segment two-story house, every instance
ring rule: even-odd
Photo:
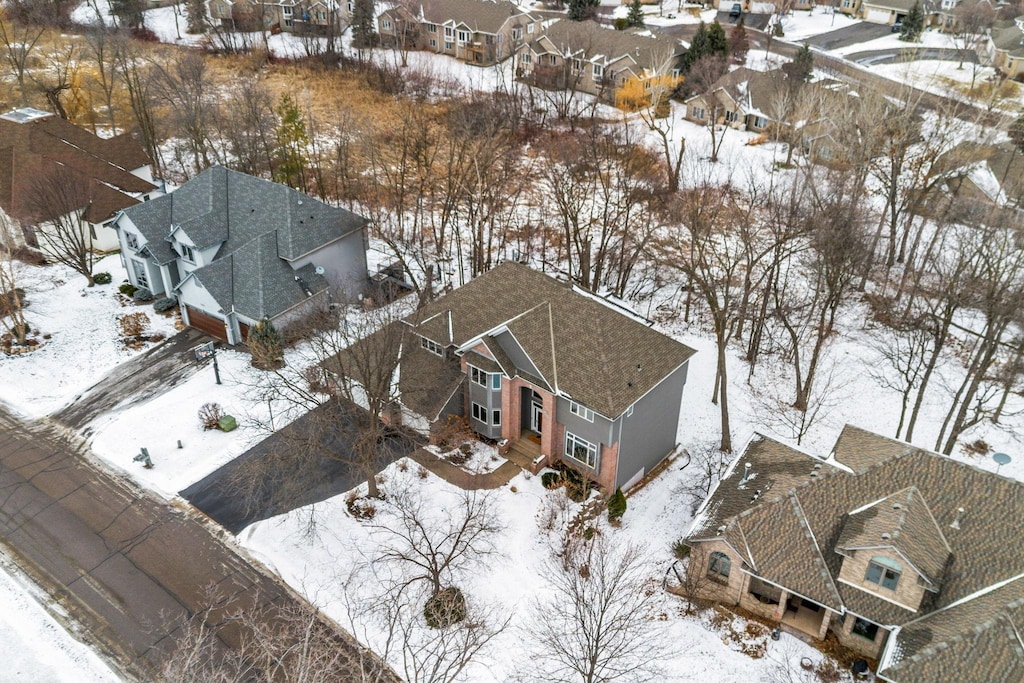
[[[122,258],[132,285],[149,289],[154,295],[178,298],[185,323],[234,345],[245,340],[250,326],[266,318],[282,329],[332,300],[354,299],[363,293],[367,281],[365,219],[342,208],[333,207],[282,185],[217,166],[207,169],[170,194],[122,211],[115,223],[121,243]]]
[[[694,351],[649,327],[642,319],[596,296],[518,263],[504,263],[430,304],[396,325],[408,326],[397,373],[403,411],[432,424],[450,414],[463,415],[476,432],[486,438],[507,440],[513,450],[508,456],[533,471],[560,461],[576,468],[607,491],[636,482],[675,449],[688,362]]]
[[[273,2],[266,0],[211,0],[208,5],[211,18],[225,30],[234,31],[250,31],[278,29],[288,33],[323,35],[331,33],[338,36],[347,25],[351,16],[354,0],[280,0]]]
[[[138,143],[128,133],[109,138],[101,138],[57,116],[35,109],[21,108],[0,115],[0,209],[20,225],[27,242],[33,247],[52,239],[58,249],[67,239],[59,233],[82,230],[82,243],[98,253],[118,249],[117,235],[111,224],[119,211],[162,194],[162,183],[154,179],[150,160]]]
[[[1014,628],[1024,614],[1024,560],[1018,539],[1024,538],[1024,483],[847,425],[828,458],[818,458],[762,436],[755,436],[702,506],[685,539],[692,550],[682,590],[744,609],[816,638],[823,638],[830,629],[842,644],[867,657],[880,660],[878,678],[889,681],[1010,681],[1024,677],[1024,649]]]
[[[615,102],[622,88],[634,81],[648,89],[655,78],[677,78],[680,74],[680,60],[685,51],[681,43],[673,38],[634,31],[618,31],[590,20],[580,22],[560,20],[548,27],[545,31],[519,48],[518,77],[535,86],[555,90],[569,89],[602,97],[606,101]]]
[[[408,49],[422,50],[447,55],[469,63],[487,65],[503,61],[514,54],[518,47],[539,33],[542,25],[540,17],[524,11],[517,5],[507,0],[424,0],[396,5],[381,12],[378,18],[378,31],[383,45],[391,46],[401,45]]]
[[[994,66],[1007,77],[1017,79],[1024,76],[1024,15],[1011,20],[998,21],[989,32],[987,51],[992,60]]]

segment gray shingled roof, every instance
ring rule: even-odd
[[[1019,58],[1024,56],[1024,31],[1017,22],[1024,22],[1024,17],[1019,17],[1015,20],[1007,20],[996,22],[991,31],[991,40],[996,49],[1005,51],[1011,56]]]
[[[308,265],[294,272],[288,263],[362,228],[367,220],[344,209],[330,206],[288,187],[215,165],[204,171],[172,193],[127,209],[124,213],[147,239],[146,249],[159,264],[169,263],[179,258],[170,245],[172,233],[179,228],[201,249],[221,245],[212,263],[195,271],[195,276],[210,292],[225,311],[235,310],[250,318],[274,317],[307,297],[328,288],[327,282]]]
[[[602,55],[606,64],[627,55],[633,58],[642,69],[657,70],[671,57],[682,54],[685,50],[679,41],[669,37],[644,34],[633,31],[619,31],[590,20],[579,22],[568,20],[559,20],[547,28],[533,43],[534,51],[543,54],[546,48],[540,41],[543,37],[564,57],[581,51],[588,60]]]
[[[266,233],[210,264],[196,270],[192,274],[214,298],[224,311],[234,310],[251,319],[273,318],[315,294],[325,291],[330,284],[316,272],[312,263],[294,271],[279,255],[275,233]]]
[[[427,22],[441,24],[450,21],[466,26],[474,32],[479,32],[496,34],[510,17],[526,14],[519,6],[506,0],[424,0],[411,8],[417,9]]]
[[[547,384],[607,417],[615,418],[693,355],[693,350],[592,298],[573,291],[571,286],[520,264],[504,263],[420,310],[409,322],[415,326],[417,333],[443,345],[461,345],[506,325],[542,374]]]
[[[727,537],[727,530],[739,523],[754,572],[769,578],[790,575],[794,566],[815,567],[821,558],[833,580],[837,579],[844,557],[834,550],[864,535],[880,535],[881,526],[900,530],[894,543],[918,569],[937,578],[938,593],[928,592],[917,613],[847,584],[835,581],[843,609],[886,627],[907,625],[898,642],[905,659],[915,657],[904,673],[890,678],[897,681],[980,680],[1012,680],[1020,669],[1023,652],[1001,641],[1007,632],[994,623],[977,630],[993,619],[1005,625],[1021,615],[1015,606],[1024,595],[1024,557],[1019,546],[1024,534],[1024,483],[987,472],[955,460],[849,426],[842,433],[833,452],[838,462],[854,465],[853,473],[762,437],[753,440],[703,506],[687,538],[693,542]],[[931,677],[946,670],[948,649],[959,647],[984,650],[993,661],[963,677]],[[847,526],[860,508],[875,509],[875,516]],[[794,508],[786,503],[790,496],[799,504],[801,526],[794,526]],[[793,577],[793,591],[809,590],[806,577]],[[1004,582],[1022,583],[1017,593],[997,588]],[[907,506],[906,516],[891,509],[896,500]],[[814,548],[808,545],[803,523],[817,541]],[[748,461],[751,465],[749,479],[740,486]],[[945,645],[929,648],[940,636]],[[817,476],[809,476],[817,464]],[[747,529],[755,520],[759,527]]]

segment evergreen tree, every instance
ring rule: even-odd
[[[374,19],[375,13],[374,0],[354,0],[351,22],[353,38],[352,45],[358,49],[375,47],[378,37],[375,30],[375,23]]]
[[[627,501],[621,489],[617,488],[615,492],[609,499],[607,505],[607,509],[609,520],[615,521],[620,519],[626,511],[627,507]]]
[[[723,27],[716,19],[708,28],[707,33],[707,52],[704,54],[709,54],[715,56],[727,57],[729,53],[728,40]]]
[[[281,99],[277,111],[279,121],[277,131],[276,165],[274,171],[274,181],[305,191],[306,161],[306,151],[310,142],[309,136],[299,108],[290,95],[284,94]]]
[[[187,0],[186,6],[187,18],[187,29],[188,33],[195,34],[204,33],[208,25],[208,18],[205,0]]]
[[[708,32],[707,25],[701,22],[687,51],[683,56],[681,60],[681,67],[684,72],[688,72],[699,59],[706,54],[708,41]]]
[[[644,12],[640,0],[632,0],[627,17],[627,24],[631,27],[644,27]]]
[[[1007,132],[1011,140],[1021,152],[1024,152],[1024,116],[1020,116],[1015,122],[1011,124]]]
[[[813,74],[813,55],[808,44],[804,43],[798,50],[793,60],[783,66],[783,70],[787,75],[794,87],[810,81]]]
[[[253,366],[266,370],[278,368],[283,365],[283,340],[280,333],[269,319],[264,318],[250,328],[247,343],[251,353]]]
[[[923,31],[924,27],[924,15],[919,0],[917,0],[903,20],[903,26],[900,36],[900,40],[908,42],[918,42]]]
[[[594,9],[600,4],[600,0],[569,0],[568,7],[568,19],[575,21],[581,21],[594,15]]]
[[[733,62],[737,64],[744,64],[749,50],[749,41],[746,33],[744,16],[741,14],[738,22],[734,25],[729,37],[729,51]]]
[[[120,26],[134,29],[144,27],[144,0],[110,0],[110,11],[117,19]]]

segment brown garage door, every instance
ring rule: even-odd
[[[187,305],[187,312],[189,325],[220,340],[227,341],[225,326],[223,321]]]

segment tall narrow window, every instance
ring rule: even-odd
[[[148,274],[145,265],[141,262],[133,259],[131,261],[136,282],[136,286],[149,289]]]
[[[708,573],[709,577],[718,580],[728,581],[731,569],[731,561],[728,556],[721,552],[716,551],[711,554],[708,567]]]

